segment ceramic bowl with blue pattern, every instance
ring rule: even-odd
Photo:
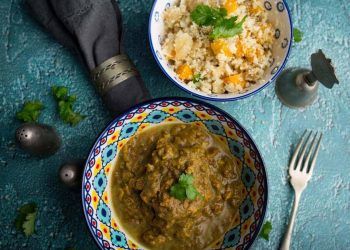
[[[172,123],[185,123],[203,127],[222,141],[227,144],[238,165],[242,167],[241,178],[244,188],[240,191],[244,198],[239,207],[239,217],[232,222],[232,227],[210,248],[215,249],[248,249],[252,244],[258,235],[263,222],[266,210],[268,194],[267,178],[263,160],[254,141],[241,124],[228,114],[214,106],[197,100],[182,98],[163,98],[150,101],[133,108],[111,122],[99,137],[93,147],[88,157],[84,170],[82,188],[82,200],[85,217],[92,235],[101,249],[142,249],[139,244],[130,239],[118,222],[118,216],[113,210],[111,202],[112,195],[110,189],[111,175],[113,171],[119,151],[132,137],[150,127]]]
[[[164,36],[164,24],[162,16],[164,11],[171,6],[175,4],[178,0],[155,0],[149,19],[149,36],[150,46],[155,59],[159,66],[167,77],[174,83],[183,90],[197,97],[213,101],[232,101],[242,99],[254,95],[274,81],[283,69],[287,61],[290,51],[293,38],[293,29],[291,15],[289,9],[285,0],[261,0],[268,14],[268,20],[272,23],[275,28],[274,41],[272,49],[272,62],[266,70],[261,84],[254,84],[239,93],[215,94],[209,94],[190,87],[185,83],[179,79],[176,73],[169,65],[168,60],[163,56],[161,44]]]

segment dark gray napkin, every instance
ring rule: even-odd
[[[89,70],[91,71],[108,59],[122,53],[121,39],[122,37],[122,22],[120,10],[115,0],[26,0],[32,14],[61,44],[76,51],[80,58]],[[150,98],[149,93],[144,84],[140,76],[133,76],[116,85],[103,94],[103,99],[106,105],[113,113],[118,114],[135,105]]]

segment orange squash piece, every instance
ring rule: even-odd
[[[243,89],[246,85],[246,83],[244,79],[242,74],[234,74],[236,75],[232,75],[224,78],[223,80],[225,84],[233,84],[240,85]]]
[[[263,12],[263,8],[259,6],[254,7],[250,8],[250,10],[249,10],[251,14],[255,15],[259,14]]]
[[[236,45],[236,55],[239,59],[240,58],[244,56],[246,57],[248,61],[252,63],[254,60],[254,58],[259,56],[258,53],[260,52],[256,52],[256,50],[252,48],[248,48],[241,44],[240,40],[237,40]]]
[[[189,65],[185,64],[180,66],[179,66],[176,72],[181,80],[191,80],[193,77],[193,72]]]
[[[228,44],[225,40],[221,39],[215,39],[211,44],[211,48],[214,54],[217,55],[221,53],[228,57],[232,57],[232,53],[230,49],[229,48]]]
[[[250,63],[253,63],[254,62],[254,58],[256,57],[255,49],[251,48],[248,48],[244,50],[244,52],[245,56]]]
[[[237,40],[236,45],[236,50],[237,48],[236,52],[236,56],[238,57],[242,57],[244,55],[242,43],[241,44],[240,40]]]
[[[236,11],[238,7],[237,0],[226,0],[225,5],[224,3],[224,7],[227,11],[227,12],[229,15]]]

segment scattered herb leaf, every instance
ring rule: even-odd
[[[37,101],[33,101],[25,102],[25,103],[21,111],[17,112],[16,114],[16,118],[21,121],[26,122],[37,122],[38,119],[41,113],[41,111],[44,107],[44,106],[41,102],[36,100]]]
[[[35,232],[35,224],[37,213],[37,205],[34,203],[28,203],[19,208],[17,217],[16,217],[15,221],[15,225],[16,229],[24,233],[27,237],[31,235]]]
[[[224,18],[228,15],[226,9],[222,8],[213,8],[207,5],[199,4],[191,13],[191,17],[192,21],[201,26],[213,26],[213,30],[210,36],[211,39],[224,38],[232,37],[242,32],[242,26],[246,18],[245,16],[240,23],[236,23],[238,17],[234,16],[230,18]]]
[[[294,42],[298,43],[302,41],[303,35],[304,33],[297,28],[294,28],[293,31]]]
[[[259,235],[261,237],[268,241],[269,239],[269,235],[272,229],[272,225],[270,221],[266,221],[263,226],[261,231]]]
[[[73,126],[77,125],[80,122],[85,118],[85,116],[73,111],[73,105],[75,102],[77,98],[75,95],[71,96],[68,95],[68,89],[67,87],[59,86],[53,86],[52,89],[53,94],[55,98],[58,103],[58,108],[60,117],[64,122],[69,124]]]
[[[194,75],[192,81],[194,82],[192,83],[197,83],[201,81],[202,80],[201,75],[202,74],[198,73]]]
[[[181,174],[179,178],[178,183],[174,184],[170,189],[170,195],[181,201],[185,200],[186,198],[190,200],[196,200],[194,199],[198,196],[203,197],[197,190],[194,186],[193,183],[193,178],[195,178],[191,175],[185,174]]]

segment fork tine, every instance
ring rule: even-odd
[[[304,144],[305,137],[307,133],[307,130],[304,131],[306,132],[304,132],[302,137],[297,145],[296,149],[295,149],[294,153],[290,162],[289,168],[291,169],[295,169],[295,165],[296,159],[298,155],[302,145]]]
[[[302,171],[302,163],[307,149],[309,144],[310,144],[311,140],[309,139],[311,139],[312,131],[310,131],[310,132],[303,147],[302,151],[299,157],[299,159],[297,165],[295,169],[298,170]]]
[[[317,135],[318,137],[318,133],[317,131],[313,139],[311,144],[311,148],[309,150],[304,163],[304,168],[306,169],[302,169],[306,171],[305,172],[309,173],[310,167],[310,159],[313,153],[317,143],[316,144]]]
[[[321,132],[321,134],[318,140],[316,149],[314,154],[312,160],[309,171],[307,172],[311,174],[313,173],[313,170],[315,166],[316,162],[320,147],[320,145],[323,134]]]

